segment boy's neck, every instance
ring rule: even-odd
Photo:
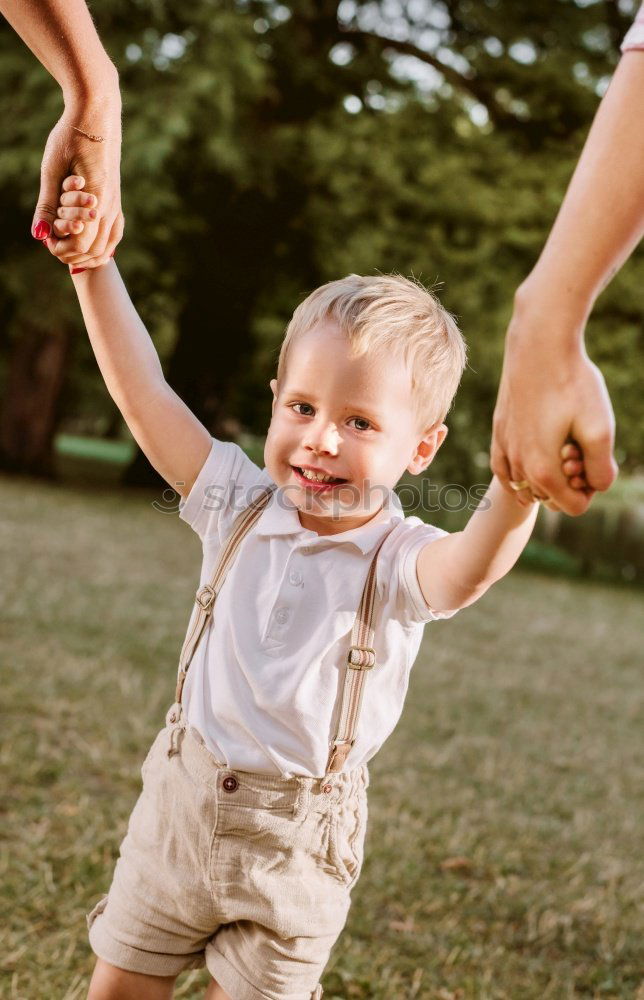
[[[385,506],[381,506],[375,513],[359,515],[354,517],[350,515],[340,518],[341,519],[321,516],[316,516],[297,510],[300,523],[303,527],[314,532],[320,536],[328,536],[346,532],[369,523],[380,520]]]

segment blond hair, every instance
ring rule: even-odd
[[[349,339],[351,355],[358,357],[369,351],[380,357],[390,357],[394,354],[403,359],[411,374],[411,393],[417,416],[423,430],[443,422],[451,405],[467,361],[466,344],[452,315],[447,312],[436,297],[418,281],[395,274],[369,276],[351,275],[319,286],[296,308],[287,328],[278,359],[277,382],[282,385],[291,346],[302,333],[328,318],[334,320]]]

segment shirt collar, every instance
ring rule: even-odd
[[[381,510],[369,521],[363,525],[334,535],[321,535],[301,525],[297,509],[282,488],[277,488],[273,493],[258,521],[254,533],[263,537],[283,535],[301,535],[311,547],[321,544],[353,544],[365,554],[371,551],[382,538],[384,525],[395,519],[404,520],[405,514],[396,492],[390,489],[385,496]]]

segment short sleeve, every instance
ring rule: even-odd
[[[408,532],[400,547],[398,555],[398,572],[399,602],[404,622],[409,625],[422,624],[437,620],[451,618],[460,609],[436,611],[427,604],[419,583],[416,568],[419,553],[426,545],[448,534],[445,530],[432,525],[420,522]]]
[[[267,473],[252,462],[238,445],[232,442],[223,442],[213,438],[210,452],[189,494],[179,505],[179,517],[191,526],[203,542],[208,536],[217,535],[221,538],[227,534],[235,517],[255,499],[261,489],[270,484],[271,480]]]
[[[637,14],[634,22],[624,38],[621,47],[621,51],[624,52],[631,50],[644,49],[644,3],[640,8]]]

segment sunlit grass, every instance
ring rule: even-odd
[[[641,839],[644,787],[641,747],[641,593],[516,571],[477,604],[447,622],[428,626],[399,726],[372,763],[367,856],[346,929],[335,948],[323,979],[326,1000],[564,1000],[571,998],[636,998],[644,965]],[[2,691],[4,707],[0,761],[5,782],[0,803],[0,874],[2,887],[0,996],[15,1000],[84,999],[94,961],[87,939],[85,914],[109,886],[115,859],[140,787],[140,765],[173,697],[176,667],[201,562],[199,541],[176,514],[154,510],[152,492],[36,484],[25,479],[3,479],[0,531],[3,557]],[[202,997],[208,974],[199,970],[179,978],[177,997]]]

